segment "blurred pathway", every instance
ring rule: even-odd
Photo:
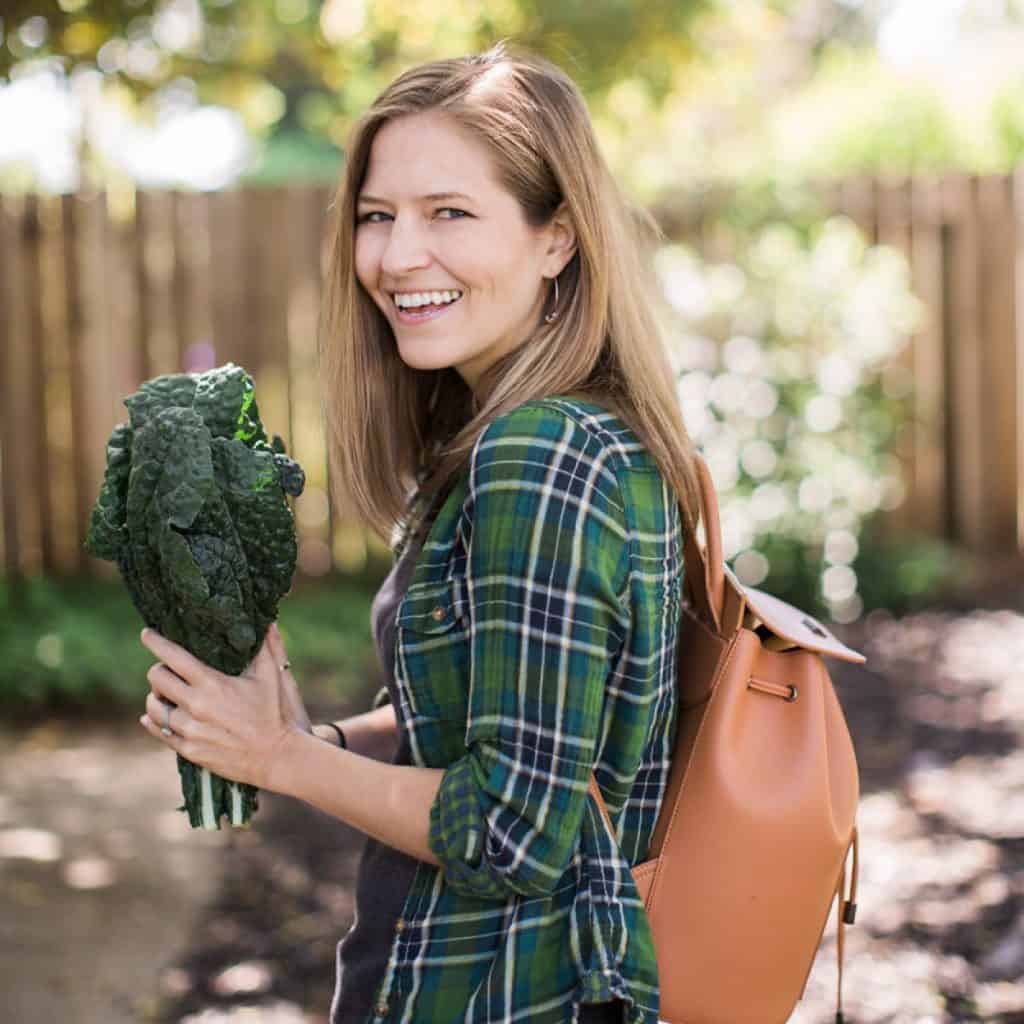
[[[144,1004],[152,1001],[164,962],[178,950],[219,885],[225,833],[191,833],[184,815],[172,810],[182,802],[174,754],[161,748],[132,721],[98,726],[51,722],[22,731],[0,724],[0,988],[4,1021],[13,1024],[65,1021],[81,1024],[119,1024],[138,1021]]]
[[[965,606],[931,610],[898,619],[878,613],[842,634],[850,645],[868,655],[868,668],[830,662],[837,692],[849,722],[861,770],[859,906],[856,925],[846,930],[844,1001],[848,1021],[926,1024],[977,1021],[1024,1024],[1024,582],[1023,578]],[[835,1000],[834,909],[807,991],[792,1024],[825,1024]]]
[[[173,754],[158,748],[133,720],[100,728],[49,724],[20,734],[0,725],[0,978],[5,1024],[36,1024],[40,1019],[95,1024],[147,1021],[174,1024],[324,1024],[333,988],[334,947],[351,922],[351,888],[363,835],[303,804],[265,793],[250,832],[194,832],[173,808],[181,801]],[[1024,582],[982,601],[990,607],[947,607],[895,620],[883,613],[836,632],[869,657],[868,667],[829,662],[861,765],[861,870],[857,924],[847,930],[844,1002],[849,1022],[1024,1024]],[[831,1024],[835,1003],[834,910],[804,994],[789,1024]],[[316,719],[326,716],[327,708],[309,708]]]

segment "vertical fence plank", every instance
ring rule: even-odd
[[[0,422],[3,432],[0,438],[0,470],[2,474],[5,571],[16,596],[21,593],[21,580],[32,568],[39,554],[31,536],[30,511],[34,503],[33,487],[34,477],[22,430],[22,416],[27,390],[24,385],[28,372],[28,346],[25,339],[24,292],[22,269],[23,248],[21,242],[21,200],[0,195],[0,250],[5,256],[0,262],[0,300],[0,325],[3,341],[0,351],[3,372],[0,378]]]
[[[910,181],[906,176],[883,178],[875,182],[876,243],[896,249],[909,261],[911,257],[911,204]],[[915,510],[916,500],[914,485],[918,472],[915,431],[911,420],[894,440],[892,453],[900,462],[900,475],[905,487],[904,499],[896,508],[889,510],[883,518],[888,532],[894,534],[916,528]],[[915,339],[911,337],[904,348],[893,357],[882,372],[891,385],[901,391],[905,380],[909,389],[916,357]]]
[[[1014,303],[1016,328],[1016,344],[1015,348],[1016,368],[1015,378],[1016,388],[1017,449],[1024,460],[1024,163],[1016,169],[1013,180],[1015,243],[1014,265],[1015,269]],[[1024,552],[1024,479],[1018,484],[1017,501],[1017,552]]]
[[[43,315],[43,297],[41,267],[42,231],[39,212],[40,196],[27,195],[24,202],[22,226],[23,265],[28,339],[30,358],[28,379],[23,383],[31,396],[26,418],[21,425],[28,435],[24,442],[31,451],[37,503],[35,511],[38,521],[38,540],[40,552],[40,570],[51,574],[56,569],[53,539],[53,524],[51,490],[52,473],[47,440],[47,392],[46,339]]]
[[[911,270],[913,292],[924,304],[924,320],[913,337],[913,424],[915,456],[915,473],[911,481],[909,503],[917,530],[936,537],[952,538],[952,525],[947,504],[946,422],[944,329],[946,302],[944,283],[943,216],[941,184],[936,178],[917,178],[911,180]]]
[[[41,330],[40,356],[42,363],[43,411],[43,433],[47,459],[49,514],[45,527],[49,533],[52,564],[48,571],[65,574],[76,569],[78,565],[76,500],[74,461],[71,438],[74,432],[71,402],[73,384],[66,317],[66,290],[62,212],[60,198],[56,196],[40,196],[38,205],[40,294],[38,314]]]
[[[80,386],[82,390],[82,443],[84,478],[83,499],[90,508],[95,501],[105,472],[107,440],[115,423],[127,417],[116,388],[116,354],[112,347],[109,285],[110,275],[107,258],[111,235],[107,210],[107,194],[101,190],[82,195],[77,234],[83,318],[79,350]],[[117,572],[110,562],[89,556],[89,570],[102,577],[111,578]]]
[[[193,355],[191,347],[194,342],[193,311],[192,294],[190,288],[187,239],[188,233],[182,224],[184,209],[181,201],[182,193],[178,190],[172,190],[167,195],[168,204],[167,223],[169,242],[169,276],[168,289],[173,313],[169,334],[173,336],[176,355],[176,368],[178,372],[187,371],[191,368],[190,360]]]
[[[870,243],[874,243],[876,236],[876,212],[874,180],[866,175],[856,175],[842,180],[839,187],[839,211],[853,220],[865,235]]]
[[[42,516],[41,512],[44,466],[37,463],[40,408],[34,399],[36,355],[33,334],[33,262],[36,250],[32,235],[34,218],[28,197],[8,197],[5,202],[6,237],[10,240],[10,258],[5,260],[7,270],[9,303],[8,324],[13,343],[7,385],[7,398],[12,414],[4,453],[12,468],[13,488],[18,500],[16,523],[17,562],[20,573],[27,576],[39,573],[43,566]]]
[[[8,318],[11,299],[7,289],[6,259],[0,259],[0,402],[5,407],[0,409],[0,552],[6,580],[11,584],[17,573],[17,545],[15,541],[17,508],[15,488],[10,464],[10,448],[13,425],[7,405],[7,389],[12,378],[10,363],[14,358],[14,345]],[[6,216],[2,207],[2,196],[0,196],[0,253],[4,253],[7,261],[13,258],[13,250],[5,231]]]
[[[251,371],[255,377],[260,410],[268,433],[281,435],[290,453],[292,441],[289,423],[289,376],[287,306],[289,271],[288,248],[281,242],[288,237],[289,225],[287,195],[279,188],[252,189],[250,196],[246,243],[252,271],[247,286],[249,307],[256,314],[251,325],[254,351]]]
[[[948,438],[952,465],[951,494],[956,534],[971,551],[982,551],[986,541],[986,512],[984,498],[984,443],[982,397],[983,392],[979,304],[980,243],[977,204],[977,179],[974,175],[956,174],[947,178],[943,185],[944,206],[950,229],[950,241],[947,263],[947,293],[949,297],[947,348],[947,398],[951,430]]]
[[[82,199],[79,194],[63,195],[61,205],[63,237],[64,317],[68,351],[68,368],[71,379],[70,396],[70,409],[73,426],[70,440],[74,478],[76,531],[76,570],[83,573],[88,567],[88,557],[83,547],[88,529],[92,503],[86,451],[89,439],[86,427],[87,405],[84,388],[86,370],[84,350],[85,316],[83,308],[79,229],[79,222],[82,211]]]
[[[250,323],[245,306],[242,242],[243,238],[242,212],[243,195],[241,189],[234,188],[209,194],[211,267],[210,274],[212,318],[214,330],[213,340],[217,366],[232,361],[239,363],[243,362],[244,337]]]
[[[149,376],[181,372],[183,368],[179,331],[183,310],[178,306],[175,288],[176,242],[173,193],[162,190],[145,190],[140,195],[145,227],[143,246],[142,277],[144,292],[143,304],[146,310],[146,364]]]
[[[991,175],[980,178],[978,196],[981,238],[985,241],[980,247],[979,302],[981,344],[979,353],[983,392],[980,403],[984,416],[981,426],[983,437],[985,505],[986,512],[985,547],[988,552],[996,553],[1015,550],[1017,534],[1017,508],[1021,483],[1021,461],[1024,451],[1018,450],[1015,282],[1014,263],[1016,245],[1012,182],[1009,175]]]
[[[843,212],[842,195],[842,182],[837,179],[817,179],[808,186],[816,197],[822,217],[834,216]]]
[[[136,233],[137,189],[130,185],[119,185],[108,190],[106,207],[107,217],[106,278],[104,283],[107,300],[108,333],[106,340],[109,352],[108,359],[113,372],[112,378],[114,407],[111,411],[115,421],[124,421],[128,415],[122,399],[138,387],[145,374],[146,362],[142,355],[143,347],[139,342],[140,302],[136,287],[137,257],[135,241]]]
[[[149,276],[147,266],[146,242],[152,231],[152,215],[153,193],[145,188],[136,191],[134,227],[132,239],[132,275],[136,306],[135,336],[136,364],[140,383],[154,376],[150,342],[153,331],[153,312],[150,301]]]
[[[176,191],[170,194],[173,206],[173,259],[172,288],[178,368],[190,372],[203,371],[216,365],[216,359],[211,292],[214,275],[211,266],[209,223],[210,210],[209,196],[204,193]]]
[[[331,570],[333,563],[328,526],[326,460],[319,385],[316,339],[320,293],[320,246],[322,219],[316,193],[307,188],[289,187],[288,195],[290,231],[288,236],[291,270],[288,295],[288,341],[289,345],[292,437],[296,456],[306,469],[306,488],[294,505],[299,533],[299,567],[304,574],[317,577]]]
[[[239,269],[238,289],[234,298],[245,312],[245,318],[239,317],[236,326],[232,358],[248,371],[259,385],[267,335],[265,320],[271,298],[265,291],[263,267],[267,261],[266,252],[273,244],[271,213],[272,207],[268,188],[248,187],[240,190],[238,196],[238,223],[236,264]]]
[[[231,301],[235,309],[230,359],[250,372],[258,382],[262,335],[260,321],[264,313],[264,298],[260,290],[260,267],[262,247],[272,243],[259,219],[261,211],[258,190],[250,187],[235,189],[233,197],[235,225],[234,247],[235,251]]]

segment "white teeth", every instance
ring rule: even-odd
[[[416,307],[429,304],[436,304],[453,301],[461,296],[462,292],[458,290],[438,291],[414,293],[396,293],[393,298],[397,305],[404,308]]]

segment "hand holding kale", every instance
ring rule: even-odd
[[[297,554],[294,520],[285,495],[300,496],[306,480],[302,468],[286,455],[279,435],[268,442],[256,405],[252,378],[240,367],[230,363],[202,374],[184,373],[154,377],[125,399],[131,422],[116,425],[108,442],[106,475],[92,513],[85,547],[92,555],[115,562],[145,623],[225,674],[240,675],[259,651],[270,623],[276,619],[279,600],[289,591]],[[224,813],[232,825],[245,825],[258,806],[256,787],[225,780],[177,755],[187,813],[192,826],[218,830]]]

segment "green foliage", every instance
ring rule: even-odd
[[[0,696],[0,715],[15,720],[33,719],[54,711],[139,716],[150,688],[145,674],[155,659],[139,640],[140,622],[125,587],[117,580],[31,578],[22,583],[24,591],[20,602],[8,581],[0,580]],[[329,705],[365,691],[367,666],[375,657],[368,626],[374,581],[339,577],[296,586],[282,606],[279,622],[288,655],[306,700]]]
[[[887,554],[895,566],[905,556],[907,571],[893,571],[884,585],[864,590],[860,574],[879,561],[863,547],[874,539],[866,524],[882,510],[897,507],[905,493],[899,461],[890,453],[909,421],[913,379],[894,359],[919,321],[922,306],[910,291],[908,267],[902,255],[886,246],[868,246],[853,222],[839,217],[816,223],[809,215],[803,223],[759,218],[748,236],[733,223],[733,259],[708,262],[684,244],[665,245],[657,254],[656,265],[667,302],[667,320],[686,423],[716,480],[726,558],[740,579],[837,621],[855,620],[873,599],[900,602],[938,581],[948,562],[938,549],[921,554],[913,541],[900,558]]]
[[[967,578],[971,560],[962,552],[942,540],[922,535],[901,535],[898,540],[887,539],[881,532],[876,518],[864,524],[860,540],[860,547],[852,567],[857,576],[859,593],[866,609],[885,608],[895,616],[901,616],[917,610],[923,606],[952,581]]]
[[[268,186],[282,184],[333,184],[337,182],[342,168],[342,154],[340,149],[328,141],[294,131],[288,131],[275,134],[266,141],[255,164],[242,177],[242,183]]]
[[[820,139],[819,162],[808,161],[807,170],[815,174],[831,173],[837,175],[851,171],[916,173],[946,169],[957,166],[964,151],[964,140],[940,99],[924,90],[900,90],[889,92],[872,112],[851,123],[839,122],[831,136]]]
[[[199,4],[196,24],[154,32],[161,3],[143,0],[129,6],[108,0],[66,0],[59,6],[37,0],[14,0],[5,7],[0,55],[0,76],[10,75],[19,63],[52,60],[69,72],[77,66],[99,67],[110,81],[140,104],[166,84],[180,79],[195,82],[199,102],[222,104],[241,113],[252,133],[263,136],[273,127],[342,142],[353,119],[390,80],[415,62],[482,50],[503,37],[542,53],[567,67],[588,95],[598,98],[623,76],[640,72],[657,100],[673,89],[676,66],[694,52],[693,25],[697,17],[715,6],[714,0],[683,0],[665,4],[615,0],[553,5],[521,0],[486,6],[465,0],[378,0],[365,6],[344,0],[290,0],[271,4],[261,0],[227,0]]]
[[[995,97],[992,109],[992,127],[1000,148],[1002,160],[1008,167],[1024,161],[1024,79],[1017,82],[1015,87],[1005,89]]]
[[[801,176],[839,176],[851,173],[918,173],[962,166],[967,158],[978,159],[975,142],[967,128],[932,85],[911,81],[884,66],[870,49],[856,50],[838,46],[829,48],[807,85],[780,100],[771,116],[773,147],[777,156],[773,163]]]

